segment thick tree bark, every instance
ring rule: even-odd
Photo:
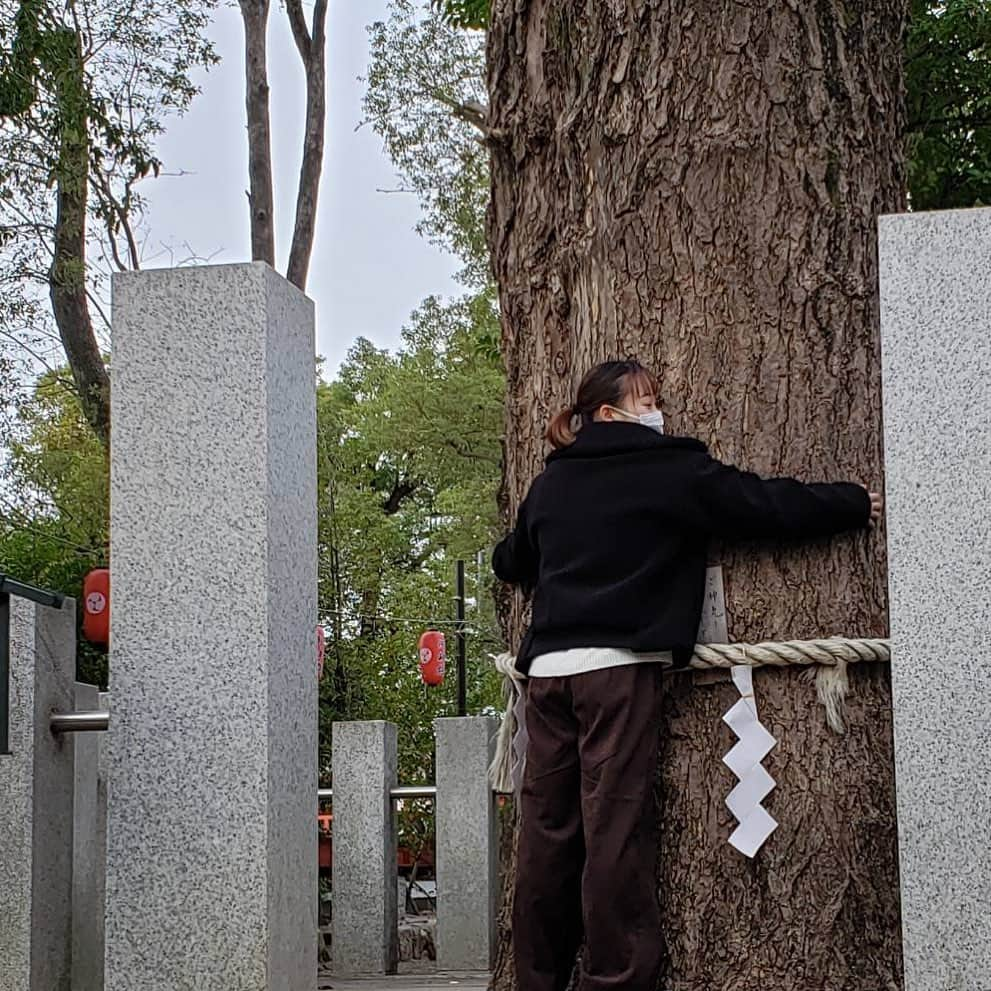
[[[298,186],[294,232],[286,277],[301,290],[305,290],[315,233],[319,189],[322,171],[326,114],[326,32],[327,0],[315,0],[312,31],[307,28],[301,0],[287,0],[287,10],[296,45],[304,68],[306,83],[306,111],[302,160]]]
[[[53,312],[86,419],[101,442],[106,446],[110,438],[110,387],[109,378],[91,321],[86,285],[86,230],[90,152],[83,59],[78,35],[71,31],[53,32],[61,57],[54,76],[59,117],[59,154],[56,178],[57,209],[53,259],[49,275],[49,289]]]
[[[669,430],[700,436],[719,457],[765,473],[881,484],[882,464],[875,221],[879,213],[904,209],[901,61],[905,0],[697,4],[679,0],[494,0],[488,46],[493,195],[488,228],[501,304],[508,384],[504,502],[509,517],[542,464],[545,421],[570,400],[579,375],[602,358],[637,355],[659,372]],[[661,892],[669,964],[664,985],[678,991],[852,991],[900,988],[901,968],[889,681],[885,668],[853,670],[847,735],[828,731],[808,678],[798,671],[758,672],[754,680],[762,718],[781,743],[764,763],[779,783],[766,804],[782,825],[752,863],[725,843],[733,822],[722,802],[735,780],[720,761],[735,739],[719,719],[736,693],[726,682],[702,683],[689,674],[672,677],[663,730]],[[724,569],[730,639],[749,641],[830,635],[883,636],[887,619],[884,537],[881,531],[806,548],[755,546],[716,549]],[[505,913],[495,988],[513,984]],[[514,647],[522,629],[522,606],[515,600],[505,612]]]
[[[267,31],[269,0],[239,0],[245,34],[246,101],[249,161],[249,205],[252,260],[263,261],[275,267],[275,228],[270,114],[269,107],[269,87],[267,73]]]

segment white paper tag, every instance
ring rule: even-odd
[[[748,665],[735,665],[731,670],[731,677],[740,694],[743,699],[749,699],[752,704],[751,706],[756,718],[756,704],[753,686],[753,669]]]
[[[728,643],[728,634],[722,571],[720,566],[708,567],[706,573],[702,615],[696,641],[703,644],[714,643]]]

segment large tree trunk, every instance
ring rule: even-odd
[[[239,0],[245,35],[246,106],[248,137],[249,193],[250,232],[252,260],[267,262],[270,266],[275,267],[275,228],[269,90],[267,71],[267,29],[270,0]]]
[[[904,0],[696,3],[679,0],[494,0],[488,45],[493,194],[489,233],[502,310],[508,396],[504,498],[511,515],[542,462],[546,419],[569,401],[578,377],[599,359],[637,355],[659,372],[669,429],[701,437],[721,457],[765,473],[881,484],[882,462],[875,221],[879,213],[904,209],[901,72]],[[725,843],[733,822],[722,802],[735,780],[720,761],[735,739],[719,719],[736,695],[730,684],[672,675],[663,729],[661,892],[669,966],[665,985],[677,991],[830,991],[899,988],[901,971],[889,679],[885,668],[853,670],[846,736],[828,731],[809,680],[796,670],[758,672],[754,682],[762,718],[781,743],[764,763],[779,784],[765,804],[782,825],[752,863]],[[886,633],[886,581],[883,531],[802,548],[738,547],[717,550],[724,569],[730,638],[742,641]],[[504,911],[496,989],[513,984]],[[515,602],[505,615],[511,640],[518,641],[523,611]]]

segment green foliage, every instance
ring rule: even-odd
[[[400,776],[405,783],[432,779],[432,718],[455,713],[455,561],[467,560],[469,710],[475,713],[499,703],[499,685],[486,656],[499,647],[487,555],[498,527],[495,494],[499,483],[503,382],[499,361],[486,344],[499,324],[491,298],[485,294],[450,304],[429,298],[413,316],[398,354],[391,354],[359,339],[335,382],[321,387],[318,396],[319,475],[320,609],[328,630],[326,673],[322,687],[323,769],[329,771],[329,723],[342,717],[391,719],[400,726]],[[421,632],[436,627],[448,634],[449,670],[443,687],[425,688],[418,675],[417,644]]]
[[[13,39],[9,53],[0,64],[0,118],[18,115],[26,112],[33,104],[36,94],[35,80],[36,76],[36,61],[43,49],[42,35],[40,24],[45,5],[39,0],[22,0],[13,19]],[[4,38],[7,32],[0,28],[0,38]]]
[[[425,215],[418,229],[429,239],[452,251],[466,265],[460,279],[471,287],[481,289],[489,281],[489,262],[484,222],[489,193],[488,151],[478,140],[479,130],[465,116],[485,103],[484,35],[457,30],[437,16],[424,17],[414,0],[393,0],[388,20],[370,25],[370,60],[364,108],[368,120],[384,140],[387,151],[401,179],[402,187],[417,195]]]
[[[909,189],[913,209],[941,209],[991,204],[991,3],[986,0],[952,0],[936,3],[926,0],[913,0],[906,46],[907,121],[909,145]]]
[[[106,452],[85,421],[76,395],[63,379],[64,371],[44,374],[28,400],[19,406],[14,427],[16,440],[9,445],[6,469],[0,477],[0,570],[20,580],[67,594],[81,601],[82,579],[91,568],[105,565],[109,530],[109,478]],[[106,687],[106,659],[103,651],[81,641],[76,670],[80,679]]]
[[[91,126],[95,167],[126,169],[138,179],[159,167],[152,146],[153,138],[162,132],[165,113],[184,110],[198,91],[189,74],[195,69],[213,65],[218,59],[204,35],[216,0],[179,0],[164,6],[148,0],[76,0],[60,6],[39,0],[0,0],[0,117],[8,117],[24,137],[35,135],[48,139],[47,165],[55,167],[59,140],[66,130]],[[84,65],[81,86],[66,92],[66,77],[74,78],[77,59]]]
[[[33,518],[58,517],[62,522],[62,536],[72,544],[93,554],[105,546],[108,532],[108,464],[105,450],[93,436],[82,414],[78,400],[61,370],[41,377],[30,400],[20,407],[21,439],[10,445],[11,474],[16,481],[20,507]]]
[[[106,330],[102,301],[109,272],[138,266],[142,201],[137,185],[160,168],[154,146],[170,115],[184,112],[197,92],[193,74],[216,63],[216,54],[204,35],[217,0],[177,0],[166,4],[150,0],[74,0],[57,4],[40,0],[0,0],[0,340],[13,364],[12,373],[22,385],[40,369],[62,362],[60,339],[53,331],[49,297],[51,280],[64,287],[85,283],[98,331]],[[73,190],[77,201],[89,200],[85,272],[75,261],[52,273],[56,219],[56,180]]]
[[[440,13],[446,22],[457,28],[470,29],[485,29],[488,25],[490,14],[490,0],[432,0],[431,7]]]

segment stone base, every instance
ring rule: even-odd
[[[436,923],[436,918],[431,916],[411,916],[400,921],[399,928],[399,939],[400,961],[425,960],[436,961],[436,947],[435,943]]]
[[[423,916],[409,916],[401,919],[398,928],[399,957],[400,962],[421,961],[436,962],[436,917],[425,915]],[[332,969],[332,925],[320,926],[318,944],[319,966],[321,973],[330,973]]]

